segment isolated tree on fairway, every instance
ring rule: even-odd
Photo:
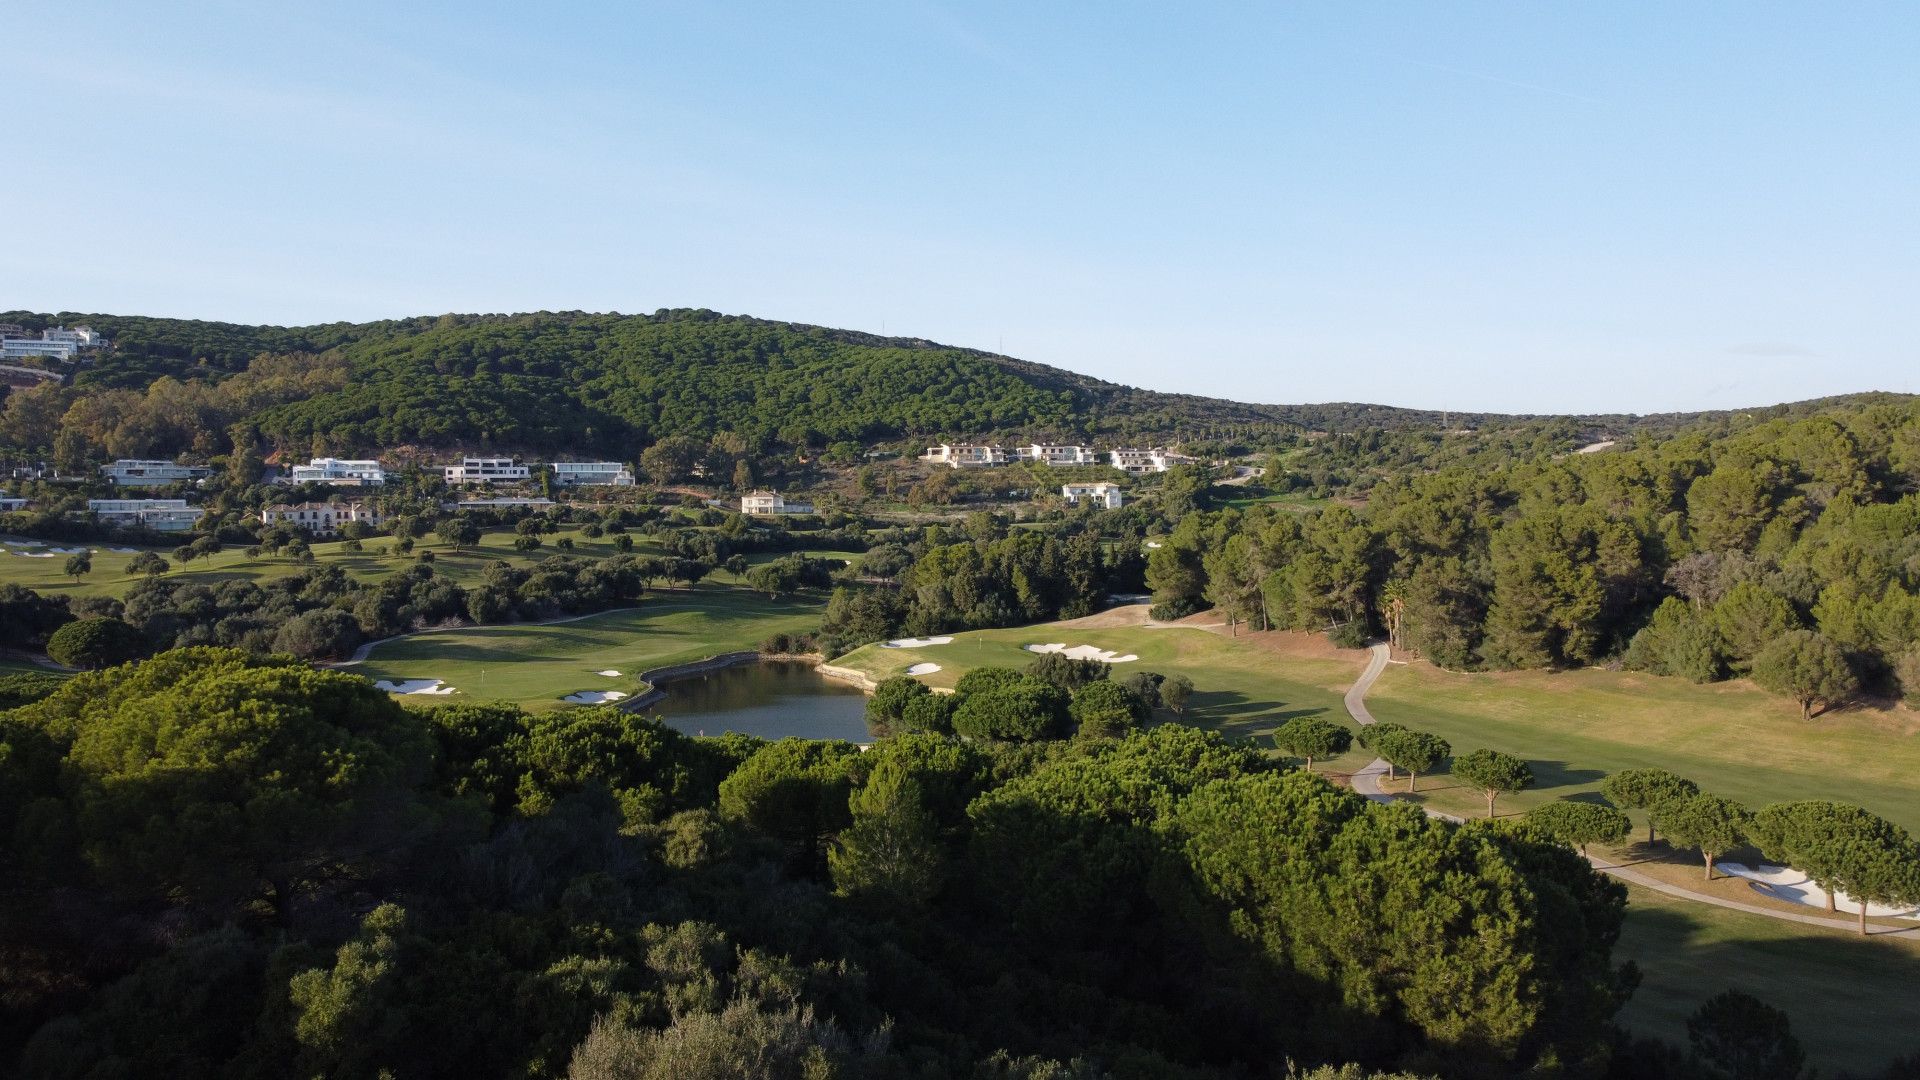
[[[450,517],[441,521],[434,529],[435,535],[443,542],[449,545],[457,552],[480,541],[481,533],[479,527],[471,521],[462,517]]]
[[[743,577],[750,567],[749,561],[744,555],[735,554],[728,557],[723,564],[725,568],[734,578],[737,584]]]
[[[1687,1021],[1688,1038],[1697,1059],[1716,1072],[1743,1080],[1798,1080],[1803,1074],[1805,1055],[1792,1032],[1787,1014],[1737,990],[1727,990],[1705,1002]]]
[[[90,554],[86,552],[80,552],[68,557],[64,565],[64,573],[76,582],[82,577],[90,573],[92,569],[92,564]]]
[[[1453,775],[1483,793],[1487,800],[1489,818],[1493,817],[1496,799],[1499,794],[1515,792],[1531,786],[1536,778],[1525,761],[1514,756],[1488,749],[1481,749],[1454,759],[1451,768]]]
[[[1417,791],[1417,780],[1420,773],[1428,771],[1451,753],[1450,743],[1435,734],[1408,729],[1380,733],[1374,740],[1376,752],[1391,763],[1409,772],[1409,793]]]
[[[1698,794],[1688,798],[1667,802],[1654,811],[1672,840],[1683,846],[1698,848],[1702,855],[1706,880],[1713,880],[1714,861],[1741,845],[1745,840],[1751,818],[1750,811],[1735,801],[1711,794]]]
[[[1352,733],[1347,727],[1318,716],[1302,716],[1290,720],[1275,731],[1273,737],[1276,748],[1290,756],[1305,759],[1307,772],[1312,773],[1314,759],[1331,757],[1348,749],[1352,742]]]
[[[1160,700],[1165,707],[1177,714],[1184,713],[1185,706],[1194,690],[1192,681],[1183,674],[1175,673],[1166,676],[1158,686]]]
[[[145,575],[149,577],[156,577],[168,571],[169,565],[166,560],[154,552],[142,551],[128,559],[127,568],[129,575]]]
[[[631,535],[628,535],[623,532],[615,536],[614,546],[618,552],[625,553],[630,553],[634,547],[634,541]]]
[[[1755,656],[1752,677],[1765,689],[1791,698],[1801,705],[1803,721],[1813,718],[1816,703],[1822,711],[1851,698],[1859,690],[1858,680],[1841,649],[1825,636],[1811,631],[1798,630],[1785,633]]]
[[[1614,844],[1624,840],[1632,825],[1625,813],[1614,807],[1596,803],[1562,800],[1538,807],[1526,815],[1526,823],[1559,841],[1575,846],[1584,857],[1590,843]]]
[[[94,669],[121,664],[147,654],[150,650],[149,642],[138,629],[116,618],[100,617],[76,620],[63,625],[49,637],[47,647],[48,656],[56,662],[71,667]]]
[[[1699,788],[1694,782],[1663,769],[1650,767],[1624,770],[1610,775],[1602,782],[1602,794],[1616,806],[1627,809],[1640,809],[1648,812],[1648,845],[1655,843],[1655,818],[1657,809],[1666,803],[1691,797],[1699,793]]]

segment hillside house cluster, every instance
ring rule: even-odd
[[[919,459],[931,464],[959,468],[991,467],[1021,462],[1030,462],[1054,466],[1098,465],[1103,457],[1090,446],[1066,444],[1034,444],[1011,448],[974,444],[941,444],[930,447]],[[1157,448],[1117,448],[1106,452],[1105,461],[1113,467],[1134,474],[1164,472],[1177,465],[1194,464],[1195,459],[1168,449]]]
[[[107,339],[89,327],[83,326],[68,328],[62,326],[43,330],[36,336],[32,336],[22,327],[16,324],[0,324],[0,359],[32,357],[46,357],[70,361],[79,351],[107,346]]]
[[[356,502],[347,503],[303,502],[296,504],[277,504],[269,506],[262,511],[260,517],[263,523],[270,525],[284,524],[299,528],[316,537],[326,537],[338,535],[344,526],[351,522],[362,522],[375,529],[382,525],[384,518],[376,506]]]

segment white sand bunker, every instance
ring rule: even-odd
[[[20,557],[43,558],[53,558],[56,556],[51,552],[35,552],[17,551],[12,553]]]
[[[619,670],[608,669],[595,672],[600,676],[613,678],[620,677],[622,673]]]
[[[1139,657],[1134,654],[1119,655],[1110,650],[1103,650],[1091,645],[1081,645],[1069,647],[1062,643],[1024,645],[1025,650],[1034,653],[1059,653],[1072,659],[1092,659],[1111,664],[1137,661]]]
[[[1730,875],[1751,881],[1756,890],[1776,899],[1818,908],[1825,910],[1827,893],[1803,872],[1791,868],[1767,865],[1753,867],[1731,862],[1716,862],[1715,867]],[[1920,920],[1920,910],[1912,906],[1892,907],[1870,903],[1866,909],[1869,916]],[[1858,902],[1843,892],[1835,895],[1835,911],[1857,915],[1860,909]]]
[[[7,546],[14,547],[40,547],[45,546],[44,541],[35,541],[31,540],[25,541],[14,541],[10,540],[3,543]]]
[[[376,681],[374,685],[376,689],[396,694],[449,695],[457,692],[455,687],[443,686],[443,679],[415,679],[402,681],[397,683],[386,680]]]
[[[617,701],[628,696],[624,691],[582,691],[565,696],[562,700],[570,703],[591,705],[596,704],[603,704]]]
[[[935,673],[942,670],[941,665],[930,663],[918,663],[906,669],[906,674],[910,676],[920,676]]]
[[[113,553],[120,554],[130,554],[137,553],[139,549],[128,547],[115,547],[110,549]]]
[[[882,647],[895,649],[914,648],[948,644],[954,640],[951,636],[936,636],[924,638],[906,638],[893,640],[882,643]]]

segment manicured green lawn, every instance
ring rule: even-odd
[[[1486,746],[1528,759],[1539,781],[1534,789],[1501,799],[1500,810],[1522,809],[1555,799],[1597,792],[1604,775],[1629,767],[1660,766],[1690,777],[1707,789],[1757,806],[1791,799],[1824,798],[1854,802],[1919,833],[1920,717],[1909,711],[1845,710],[1802,722],[1796,705],[1742,682],[1696,685],[1679,679],[1601,670],[1460,675],[1417,664],[1390,666],[1367,698],[1375,718],[1433,731],[1448,739],[1457,754]],[[1431,806],[1457,813],[1484,814],[1484,800],[1441,775],[1421,782]]]
[[[41,674],[65,677],[66,673],[61,671],[25,661],[4,658],[0,658],[0,676],[24,674]]]
[[[871,644],[832,661],[834,665],[859,670],[876,679],[902,673],[915,663],[939,663],[943,670],[924,677],[928,685],[950,687],[964,672],[983,665],[1023,669],[1036,658],[1024,645],[1057,642],[1068,646],[1087,645],[1140,657],[1138,661],[1113,665],[1115,675],[1140,670],[1188,675],[1196,689],[1180,721],[1217,730],[1234,737],[1263,737],[1284,721],[1300,715],[1344,716],[1340,696],[1365,664],[1360,652],[1294,655],[1248,637],[1234,638],[1206,630],[1182,627],[1151,629],[1139,626],[1083,628],[1060,624],[1043,624],[1033,627],[960,633],[951,644],[897,650]],[[1347,762],[1337,760],[1329,766],[1337,771]]]
[[[497,560],[528,567],[555,555],[602,559],[619,553],[613,536],[588,539],[574,528],[543,536],[543,547],[526,554],[513,549],[515,534],[508,530],[489,531],[477,545],[457,552],[430,536],[417,541],[413,552],[433,551],[437,573],[464,585],[478,582],[486,566]],[[49,595],[122,595],[137,579],[125,571],[133,553],[113,550],[124,545],[53,541],[46,546],[59,548],[86,547],[92,551],[93,571],[76,582],[62,573],[66,557],[37,558],[15,553],[42,549],[0,546],[0,583],[16,583]],[[244,546],[231,547],[208,557],[180,564],[171,557],[172,546],[152,548],[171,563],[167,578],[206,584],[235,579],[262,581],[297,574],[303,566],[287,557],[247,558]],[[393,541],[380,537],[364,541],[362,553],[346,552],[343,541],[321,541],[310,544],[318,566],[337,565],[357,581],[377,581],[412,564],[413,556],[389,557],[375,553]],[[855,560],[861,553],[847,551],[806,552],[809,558]],[[663,555],[662,548],[635,534],[634,554]],[[746,557],[755,565],[781,557],[784,553],[753,553]],[[708,580],[731,583],[732,575],[720,568]],[[574,542],[572,551],[562,550],[556,542],[564,538]]]
[[[636,610],[608,612],[573,622],[544,626],[518,625],[476,627],[419,634],[375,646],[367,660],[344,669],[377,680],[441,679],[459,691],[452,695],[406,695],[408,703],[502,699],[533,709],[562,707],[562,697],[580,690],[637,692],[638,675],[646,669],[701,659],[715,654],[754,648],[773,634],[803,632],[817,628],[824,606],[816,599],[767,599],[764,595],[725,587],[706,586],[649,593]],[[618,670],[620,677],[598,676],[599,670]]]
[[[1628,1030],[1686,1046],[1685,1019],[1709,997],[1729,988],[1739,989],[1787,1012],[1798,1040],[1824,1076],[1843,1070],[1873,1076],[1893,1057],[1920,1051],[1920,1029],[1912,1022],[1916,1014],[1915,988],[1920,985],[1920,939],[1905,935],[1861,939],[1852,935],[1674,899],[1648,890],[1630,887],[1629,912],[1615,960],[1631,959],[1643,970],[1643,982],[1619,1017]]]

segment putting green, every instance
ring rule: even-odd
[[[343,670],[396,684],[414,680],[439,680],[458,691],[450,695],[403,695],[410,704],[499,699],[531,709],[564,708],[563,696],[582,691],[639,692],[638,675],[647,669],[695,661],[715,654],[753,649],[771,635],[816,630],[824,607],[817,599],[769,599],[764,595],[731,588],[703,586],[694,589],[650,592],[635,609],[602,613],[575,621],[546,625],[485,626],[416,634],[374,646],[367,660]],[[599,675],[602,670],[619,670],[618,678]]]

